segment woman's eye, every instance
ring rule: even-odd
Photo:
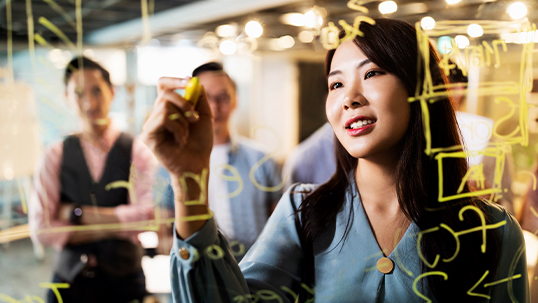
[[[336,82],[332,84],[331,84],[329,88],[331,89],[329,90],[333,90],[338,88],[342,86],[342,83],[340,82]]]
[[[365,80],[379,74],[384,74],[384,72],[377,70],[371,70],[373,71],[368,71],[365,75]]]

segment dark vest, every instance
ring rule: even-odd
[[[124,204],[128,204],[128,190],[122,187],[105,190],[107,184],[117,181],[129,181],[131,161],[131,154],[133,139],[129,135],[122,133],[116,141],[108,154],[104,170],[101,178],[98,182],[94,182],[86,162],[78,136],[68,136],[63,143],[63,153],[60,171],[60,203],[74,203],[80,205],[91,205],[101,207],[113,207]],[[63,250],[57,254],[54,267],[56,273],[67,281],[72,281],[85,267],[89,255],[96,256],[99,268],[113,275],[120,275],[129,274],[140,270],[142,252],[141,248],[130,241],[121,239],[109,239],[92,243],[77,245],[66,245]]]

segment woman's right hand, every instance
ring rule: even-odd
[[[174,90],[185,88],[189,78],[176,78],[164,77],[159,79],[157,86],[158,95],[155,101],[153,110],[143,127],[141,138],[146,145],[150,148],[161,163],[170,173],[173,178],[180,178],[186,173],[200,174],[203,170],[209,168],[209,157],[212,149],[213,139],[212,113],[203,88],[199,98],[195,114],[191,104]]]
[[[150,148],[161,163],[171,174],[171,184],[174,191],[175,201],[175,214],[176,222],[175,226],[179,236],[186,239],[201,228],[209,216],[209,211],[206,198],[201,198],[208,196],[207,186],[209,169],[209,159],[213,143],[213,116],[203,87],[196,108],[196,115],[191,104],[174,91],[178,89],[184,89],[189,79],[173,78],[160,78],[157,86],[158,94],[152,112],[144,125],[141,137],[142,141]],[[185,201],[198,201],[197,205],[186,205]],[[197,175],[201,184],[188,175]]]

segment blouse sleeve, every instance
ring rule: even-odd
[[[501,251],[495,277],[491,283],[482,285],[485,287],[492,287],[491,292],[491,302],[497,303],[512,302],[530,302],[528,274],[527,273],[525,242],[521,228],[516,219],[506,210],[502,209],[504,218],[499,221],[506,220],[505,226],[503,230],[501,241]]]
[[[235,260],[226,240],[217,230],[213,219],[208,220],[200,230],[186,240],[182,240],[178,237],[174,228],[174,242],[171,254],[171,273],[172,291],[174,302],[249,302],[257,299],[261,302],[294,302],[301,286],[300,279],[301,270],[300,266],[303,254],[295,225],[294,212],[291,196],[289,189],[283,196],[258,239],[238,266]],[[301,194],[295,194],[294,199],[296,206],[300,204]],[[301,191],[299,187],[296,192]]]

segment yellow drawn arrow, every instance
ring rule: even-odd
[[[470,289],[467,292],[468,295],[473,296],[483,297],[489,299],[491,299],[491,297],[487,295],[479,293],[472,293],[486,277],[489,273],[488,269],[484,274],[474,286]],[[484,288],[496,285],[507,282],[511,280],[517,279],[521,277],[521,274],[518,274],[511,277],[509,277],[496,281],[484,284],[483,286]]]

